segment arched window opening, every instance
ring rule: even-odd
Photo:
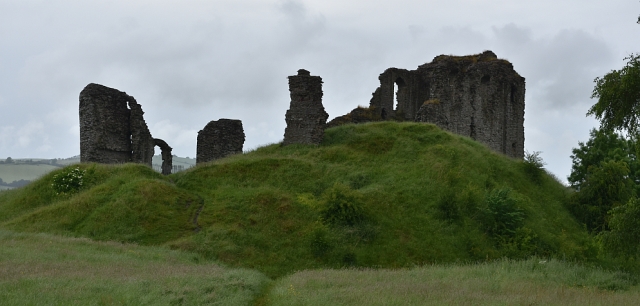
[[[403,101],[401,101],[403,91],[406,85],[406,82],[400,77],[398,77],[394,82],[394,100],[393,98],[394,104],[394,110],[397,110]]]

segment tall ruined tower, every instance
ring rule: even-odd
[[[483,143],[495,151],[516,158],[524,158],[524,114],[525,80],[513,68],[512,64],[505,60],[499,59],[492,51],[486,51],[480,54],[468,56],[437,56],[432,62],[419,66],[417,70],[390,68],[379,76],[380,84],[373,95],[369,106],[384,120],[392,118],[433,123],[444,129],[457,134],[466,136]]]
[[[328,116],[322,104],[322,79],[318,76],[311,76],[309,71],[300,68],[297,75],[288,77],[291,102],[290,107],[286,114],[286,120],[287,126],[285,130],[283,145],[287,145],[296,143],[303,144],[320,144],[324,136],[324,129]]]
[[[162,140],[153,138],[143,117],[144,112],[134,98],[116,89],[97,84],[90,83],[80,92],[79,103],[80,131],[80,162],[92,162],[109,164],[130,162],[141,163],[151,166],[154,153],[154,148],[157,144],[163,150],[163,174],[171,174],[171,159],[166,157],[167,153],[171,157],[171,148]]]

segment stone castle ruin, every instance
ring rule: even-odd
[[[287,124],[284,135],[283,145],[296,144],[320,144],[324,136],[324,132],[325,126],[328,116],[322,104],[322,79],[318,76],[311,76],[309,71],[300,68],[297,75],[288,77],[291,102],[290,103],[290,108],[286,113],[285,119]]]
[[[334,119],[327,126],[333,126],[341,124],[385,120],[413,121],[433,123],[445,130],[471,138],[485,144],[493,150],[515,158],[524,158],[524,112],[525,80],[513,68],[512,64],[505,60],[499,59],[492,51],[486,51],[480,54],[468,56],[436,56],[432,62],[419,66],[417,70],[390,68],[384,71],[379,77],[380,85],[373,94],[369,108],[356,108],[349,114]]]
[[[374,92],[368,108],[358,107],[348,114],[338,117],[327,123],[328,116],[322,104],[322,79],[318,76],[311,76],[309,70],[299,69],[297,75],[288,77],[291,102],[285,118],[287,124],[282,145],[299,144],[321,144],[326,128],[348,123],[358,123],[387,120],[426,122],[435,124],[445,130],[477,140],[495,151],[514,158],[524,158],[524,115],[525,79],[516,72],[508,61],[499,58],[490,50],[480,54],[467,56],[436,56],[432,62],[420,66],[415,70],[389,68],[379,75],[380,86]],[[162,174],[170,174],[172,169],[171,147],[163,140],[153,138],[144,120],[142,108],[133,97],[115,89],[96,84],[88,84],[80,94],[80,136],[81,162],[116,163],[136,162],[151,166],[155,146],[161,147],[163,160]],[[241,120],[221,119],[209,122],[198,134],[196,163],[200,164],[242,152],[245,136]]]
[[[245,136],[241,120],[223,119],[209,122],[203,129],[198,132],[197,141],[197,145],[196,164],[208,162],[217,159],[225,157],[229,155],[242,153]]]
[[[171,147],[163,140],[153,138],[143,117],[144,112],[134,98],[119,90],[92,83],[88,85],[81,91],[79,99],[80,131],[80,162],[92,162],[109,164],[135,162],[145,164],[151,167],[155,145],[161,147],[163,161],[162,173],[166,175],[171,174],[172,162]]]

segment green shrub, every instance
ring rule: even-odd
[[[322,225],[314,229],[310,236],[310,246],[312,254],[316,257],[322,257],[326,255],[332,248],[330,240],[329,231]]]
[[[503,187],[491,191],[486,197],[484,205],[479,207],[481,220],[486,232],[494,237],[513,237],[522,225],[525,217],[524,210],[517,206],[517,201],[510,196],[511,191],[509,188]]]
[[[365,216],[361,201],[361,195],[344,184],[336,183],[334,186],[328,189],[322,194],[320,210],[321,220],[326,224],[352,226],[364,220]]]
[[[78,191],[83,187],[86,170],[82,170],[78,167],[73,168],[67,168],[58,174],[54,175],[53,180],[52,187],[57,194],[70,194],[74,193]]]
[[[544,166],[546,164],[540,156],[541,151],[535,151],[531,153],[525,150],[525,154],[523,164],[524,171],[531,180],[533,182],[539,185],[542,181],[543,174],[545,173]]]
[[[624,205],[613,208],[609,212],[610,218],[609,223],[610,231],[603,231],[598,235],[601,240],[606,251],[616,256],[623,256],[633,258],[637,258],[640,253],[640,200],[636,198],[632,198]]]
[[[438,216],[441,220],[452,222],[458,221],[461,219],[462,215],[459,203],[454,192],[446,192],[441,195],[436,204],[437,209],[439,213]]]

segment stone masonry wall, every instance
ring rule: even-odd
[[[317,145],[321,143],[323,139],[325,126],[328,116],[322,104],[322,79],[318,76],[311,76],[308,70],[300,69],[297,75],[288,77],[291,102],[289,110],[286,113],[285,119],[287,124],[284,135],[283,145],[296,144],[313,144]]]
[[[229,155],[242,153],[245,136],[241,120],[223,119],[216,121],[212,121],[207,124],[204,129],[198,132],[197,143],[196,164],[208,162],[217,159],[225,157]]]
[[[79,99],[80,133],[80,156],[81,162],[92,162],[112,164],[132,162],[145,164],[151,167],[154,148],[158,140],[153,138],[143,117],[144,111],[134,98],[121,91],[101,85],[91,83],[81,91]],[[170,153],[171,149],[164,141],[160,140],[165,146],[161,146],[164,157],[166,149]],[[167,167],[171,168],[171,159]]]
[[[433,123],[446,130],[469,137],[485,144],[493,150],[515,158],[524,158],[524,110],[525,80],[513,68],[512,64],[505,60],[499,59],[492,51],[486,51],[480,54],[467,56],[437,56],[432,62],[419,66],[417,70],[410,71],[405,69],[389,68],[379,76],[380,85],[373,94],[369,109],[375,113],[375,117],[384,119],[408,120]],[[396,97],[394,102],[394,88],[397,88]]]
[[[79,108],[80,122],[80,152],[81,162],[114,163],[122,163],[131,162],[132,145],[130,138],[131,133],[130,118],[130,111],[127,105],[130,98],[126,93],[97,84],[89,84],[81,91]]]
[[[433,62],[420,66],[418,70],[429,82],[429,93],[416,114],[415,121],[433,123],[446,130],[469,137],[485,144],[495,151],[516,158],[524,158],[524,112],[525,80],[513,70],[512,64],[504,60],[500,60],[489,50],[479,55],[465,57],[443,56],[436,57]]]

